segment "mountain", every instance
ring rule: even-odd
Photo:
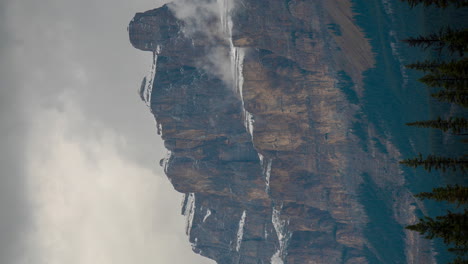
[[[354,21],[351,2],[334,0],[307,1],[303,0],[274,1],[258,0],[242,0],[235,5],[227,1],[206,2],[218,8],[211,13],[200,13],[201,21],[183,16],[177,3],[134,15],[128,29],[131,43],[135,48],[152,52],[155,61],[150,75],[143,80],[140,93],[154,115],[169,155],[160,162],[176,191],[186,194],[181,211],[187,218],[187,234],[195,252],[223,264],[236,263],[250,264],[267,263],[435,263],[429,242],[402,228],[416,220],[415,210],[423,208],[405,187],[405,180],[398,163],[400,153],[387,136],[378,133],[361,108],[363,89],[363,73],[374,65],[374,56],[369,42]]]

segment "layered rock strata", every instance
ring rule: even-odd
[[[135,48],[153,52],[156,60],[154,76],[142,83],[142,91],[150,95],[148,101],[170,155],[160,162],[175,189],[186,194],[181,213],[187,216],[187,234],[195,252],[224,264],[235,263],[371,263],[376,261],[384,263],[399,263],[385,258],[377,245],[367,237],[369,218],[360,191],[370,180],[380,191],[387,194],[384,203],[390,210],[393,224],[405,225],[414,219],[414,199],[404,187],[404,179],[397,165],[398,151],[387,138],[377,134],[361,112],[359,102],[362,95],[362,73],[374,64],[369,44],[353,21],[349,1],[288,1],[242,0],[226,14],[207,18],[206,31],[188,31],[189,23],[176,17],[175,9],[168,5],[136,15],[129,25],[130,41]],[[422,250],[429,246],[409,233],[400,238],[404,248],[401,254],[411,263],[432,263],[432,256]],[[221,64],[217,60],[229,61],[228,73],[214,69]]]

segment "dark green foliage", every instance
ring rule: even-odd
[[[458,117],[451,117],[447,120],[444,120],[439,117],[438,119],[434,120],[420,121],[408,123],[405,125],[430,128],[435,128],[440,129],[445,132],[450,131],[455,134],[459,134],[468,129],[468,120],[464,118]]]
[[[468,252],[468,246],[466,245],[462,245],[464,246],[456,246],[452,248],[449,248],[448,251],[454,253],[456,255],[462,255],[466,254],[467,250]]]
[[[438,53],[439,60],[427,60],[407,65],[405,67],[426,73],[427,74],[418,80],[430,87],[442,87],[439,91],[430,95],[440,101],[459,104],[464,107],[468,107],[468,58],[464,58],[465,53],[468,52],[468,28],[456,29],[445,27],[438,32],[426,35],[421,35],[403,40],[412,47],[418,47],[424,50],[429,49]],[[417,223],[406,227],[410,230],[417,231],[428,239],[441,238],[448,247],[448,251],[455,254],[456,258],[448,264],[468,264],[466,257],[468,250],[468,210],[466,206],[468,202],[468,187],[457,185],[448,185],[444,187],[435,188],[430,192],[424,192],[414,195],[422,200],[427,199],[438,201],[444,201],[454,204],[458,207],[463,206],[463,212],[447,211],[446,215],[433,218],[426,216]],[[431,170],[454,171],[460,170],[465,177],[468,170],[468,154],[457,158],[452,158],[429,155],[424,159],[420,153],[418,157],[401,161],[399,163],[415,168],[421,166],[430,172]],[[468,129],[468,119],[459,117],[452,117],[445,120],[439,117],[435,120],[430,120],[406,123],[410,126],[426,127],[440,129],[445,132],[450,132],[456,134],[464,134]],[[445,8],[451,5],[458,8],[468,6],[468,0],[400,0],[407,3],[412,7],[419,5]],[[450,55],[457,58],[449,61],[441,61],[448,60]],[[467,143],[466,139],[461,142]]]
[[[443,62],[435,60],[427,60],[407,65],[405,66],[408,68],[430,73],[420,79],[420,81],[431,87],[443,87],[444,89],[436,93],[431,94],[432,97],[436,98],[440,101],[444,101],[461,105],[468,108],[468,59],[466,58],[457,61],[453,60],[449,62]]]
[[[445,8],[449,6],[449,5],[453,5],[458,8],[466,6],[468,6],[468,1],[466,0],[401,0],[402,2],[406,2],[412,7],[414,7],[421,4],[425,6],[435,5],[436,7],[441,8]]]
[[[406,227],[406,229],[419,232],[422,235],[424,235],[426,239],[441,238],[446,245],[449,246],[448,251],[458,256],[450,263],[454,264],[467,263],[467,260],[461,257],[468,253],[468,210],[465,208],[463,212],[455,212],[447,211],[447,214],[442,216],[438,216],[434,219],[427,216],[420,218],[418,223]],[[438,201],[446,201],[450,203],[454,203],[460,206],[468,203],[468,187],[457,185],[448,185],[445,187],[435,188],[430,192],[423,192],[416,195],[415,196],[422,200],[427,199],[432,199]]]
[[[456,257],[458,258],[454,259],[454,261],[447,263],[450,264],[468,264],[468,260],[464,259],[460,258],[462,257]]]
[[[445,187],[434,188],[431,192],[422,192],[414,195],[422,200],[426,199],[430,199],[438,201],[446,201],[450,203],[455,203],[459,206],[462,204],[468,204],[468,187],[464,186],[457,185],[451,186],[453,185],[448,185]]]
[[[458,90],[453,91],[445,90],[441,90],[441,91],[431,94],[431,96],[439,100],[439,101],[443,101],[458,104],[464,107],[468,107],[468,90],[467,92],[463,91],[456,91]]]
[[[425,72],[434,72],[438,69],[437,68],[441,66],[442,62],[437,61],[433,60],[424,60],[426,61],[413,63],[411,64],[405,65],[405,67],[416,70],[419,70]]]
[[[460,78],[464,78],[468,77],[468,58],[467,58],[457,61],[453,60],[449,62],[445,62],[440,64],[440,66],[436,69],[442,74],[446,74],[451,76]]]
[[[405,159],[399,163],[415,168],[419,166],[424,166],[424,169],[428,170],[429,172],[433,169],[437,170],[439,169],[445,172],[448,168],[449,169],[456,172],[458,168],[463,172],[468,171],[468,160],[466,156],[459,158],[455,158],[441,157],[433,155],[428,155],[426,159],[423,158],[421,154],[415,158],[409,159]]]
[[[407,68],[418,70],[425,72],[444,74],[449,75],[455,77],[463,78],[468,76],[468,59],[466,58],[458,61],[454,60],[447,62],[443,62],[435,60],[426,60],[424,61],[406,65]]]
[[[468,29],[456,30],[448,27],[442,29],[437,33],[433,33],[426,36],[411,37],[402,41],[406,42],[409,45],[413,47],[419,47],[425,50],[431,47],[440,54],[445,48],[451,54],[457,53],[461,56],[463,56],[464,52],[468,51]]]
[[[455,213],[448,210],[446,215],[438,216],[434,219],[426,216],[424,218],[420,218],[417,224],[407,226],[406,229],[419,232],[422,235],[424,235],[426,239],[441,238],[446,245],[451,246],[448,251],[458,256],[452,263],[454,264],[467,263],[467,260],[461,257],[468,253],[468,211],[466,208],[463,213]]]
[[[453,244],[457,246],[468,246],[468,211],[466,208],[463,213],[454,213],[450,211],[447,211],[447,214],[442,216],[438,216],[434,219],[426,216],[420,219],[419,218],[420,222],[414,225],[410,225],[405,228],[407,229],[419,232],[421,235],[425,235],[425,238],[430,239],[437,237],[442,238],[445,244]]]
[[[446,89],[451,90],[468,91],[467,89],[468,85],[468,78],[466,77],[461,77],[455,76],[448,74],[439,73],[436,73],[432,74],[428,74],[418,80],[420,81],[428,86],[433,87],[442,87]]]
[[[454,91],[458,91],[460,93],[468,93],[468,60],[467,58],[457,61],[444,62],[428,61],[420,62],[406,66],[409,68],[415,69],[427,72],[431,72],[430,73],[421,78],[420,81],[431,87],[442,87],[448,90]]]

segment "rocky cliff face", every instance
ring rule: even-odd
[[[189,22],[178,17],[175,6],[168,5],[136,15],[129,25],[130,41],[135,48],[154,52],[155,62],[153,75],[143,81],[141,92],[157,121],[158,127],[169,153],[161,162],[169,179],[176,190],[186,194],[181,213],[187,216],[187,234],[195,252],[221,263],[373,263],[400,263],[394,259],[386,259],[376,243],[368,238],[369,226],[368,207],[360,192],[370,182],[382,196],[383,205],[389,209],[390,223],[405,225],[414,220],[414,199],[404,187],[404,180],[397,163],[399,153],[389,140],[377,134],[361,112],[359,102],[362,95],[362,73],[374,64],[370,46],[361,31],[353,22],[350,2],[337,0],[309,1],[294,0],[286,1],[242,0],[233,8],[226,7],[226,1],[218,3],[221,12],[205,19],[205,30],[191,31]],[[432,263],[432,256],[424,251],[429,246],[418,237],[402,231],[400,241],[403,245],[401,263]]]

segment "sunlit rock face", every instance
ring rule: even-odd
[[[387,210],[388,223],[402,226],[414,220],[414,199],[404,187],[404,179],[397,164],[399,153],[389,140],[375,132],[360,109],[359,101],[362,95],[362,73],[374,64],[372,51],[363,34],[353,22],[350,3],[346,1],[281,1],[243,0],[232,9],[224,9],[226,1],[220,2],[220,14],[207,22],[207,32],[190,30],[186,22],[176,18],[173,8],[166,6],[136,15],[129,25],[130,41],[135,48],[153,52],[156,57],[156,73],[149,82],[150,106],[169,154],[161,163],[175,190],[186,194],[181,213],[187,216],[187,234],[195,252],[221,263],[350,263],[433,263],[426,243],[419,238],[403,232],[395,243],[401,243],[401,250],[389,259],[365,233],[385,230],[385,225],[370,230],[367,205],[360,195],[363,189],[373,185],[373,191],[384,193],[382,203]]]

